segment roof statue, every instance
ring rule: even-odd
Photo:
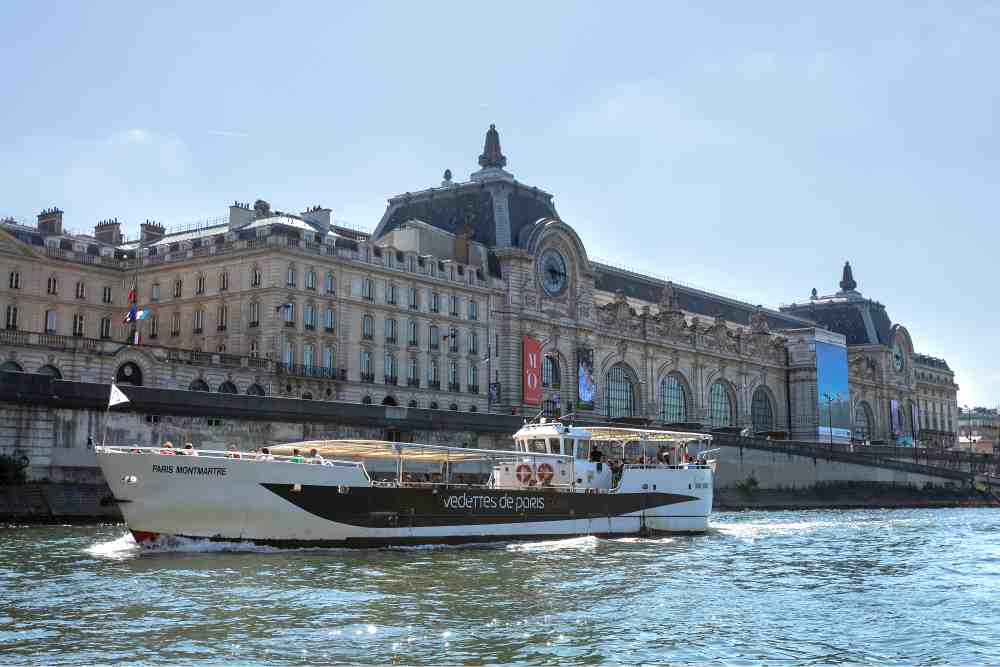
[[[810,299],[814,300],[818,299],[818,292],[816,288],[814,287],[813,289],[812,287]]]
[[[661,290],[659,308],[661,312],[673,312],[678,310],[678,305],[676,293],[672,282],[668,281]]]
[[[479,156],[478,162],[481,167],[486,168],[494,167],[502,169],[507,163],[506,157],[501,153],[499,134],[492,123],[486,134],[483,154]]]
[[[856,290],[857,284],[853,278],[852,271],[849,261],[846,261],[844,266],[842,279],[839,284],[843,291],[852,291]]]

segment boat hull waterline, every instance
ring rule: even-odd
[[[98,452],[99,461],[126,522],[138,543],[175,537],[227,542],[244,542],[281,548],[374,547],[431,544],[453,544],[561,538],[590,535],[611,537],[660,533],[698,533],[707,530],[712,498],[712,471],[707,469],[672,470],[668,480],[654,469],[625,470],[618,492],[590,493],[552,488],[513,489],[435,485],[404,487],[371,485],[360,468],[237,459],[181,457]]]

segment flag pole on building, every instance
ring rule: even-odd
[[[109,429],[109,414],[111,407],[123,403],[129,402],[129,399],[122,390],[118,388],[114,382],[111,383],[108,404],[106,409],[105,422],[105,427],[101,445],[103,447],[105,446],[107,434]]]

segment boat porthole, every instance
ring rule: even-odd
[[[646,483],[645,482],[642,486],[643,491],[644,490],[648,490],[649,485]]]
[[[689,482],[689,490],[692,489],[692,486]]]
[[[653,490],[655,491],[657,489],[657,485],[655,483],[652,487]]]

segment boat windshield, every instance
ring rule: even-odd
[[[527,451],[531,453],[547,453],[546,440],[544,439],[532,439],[527,442]]]

